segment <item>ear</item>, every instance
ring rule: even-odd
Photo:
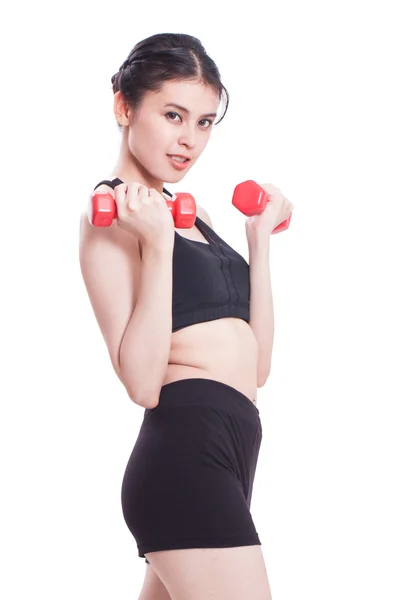
[[[203,220],[210,228],[214,229],[211,221],[210,217],[205,209],[199,205],[197,205],[197,214],[201,220]]]
[[[117,122],[122,126],[129,126],[129,119],[130,111],[120,91],[117,91],[114,95],[114,112]]]

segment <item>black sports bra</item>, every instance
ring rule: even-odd
[[[242,319],[249,323],[250,291],[249,266],[245,259],[216,234],[214,230],[196,215],[195,225],[200,231],[209,243],[188,239],[175,232],[175,238],[173,254],[172,332],[194,324],[218,319],[226,317],[234,317]],[[94,190],[103,183],[114,189],[116,185],[123,183],[118,177],[110,181],[104,180],[97,184]],[[163,187],[163,192],[172,197],[171,193]]]

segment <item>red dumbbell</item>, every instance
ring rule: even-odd
[[[110,193],[92,193],[89,203],[88,212],[88,217],[89,221],[93,226],[102,227],[107,227],[111,225],[113,220],[117,215],[117,208],[115,200]],[[170,199],[166,199],[167,204],[173,218],[174,222],[176,228],[192,228],[196,218],[196,204],[192,195],[188,193],[177,193]]]
[[[237,185],[234,190],[232,204],[240,211],[248,217],[260,214],[263,212],[269,199],[268,192],[253,180],[248,180]],[[291,213],[289,217],[273,229],[272,233],[278,233],[287,229],[289,226],[291,219]]]

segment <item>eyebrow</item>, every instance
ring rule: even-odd
[[[168,103],[164,105],[164,108],[169,106],[174,107],[188,114],[189,114],[189,112],[186,108],[174,103]],[[217,113],[210,113],[202,115],[202,117],[216,117],[217,115]]]

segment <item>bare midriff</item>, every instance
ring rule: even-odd
[[[171,347],[168,365],[163,385],[177,380],[189,378],[207,378],[219,381],[236,389],[246,396],[253,404],[257,405],[257,369],[258,347],[256,339],[251,328],[247,322],[241,319],[229,317],[192,325],[172,333]]]

